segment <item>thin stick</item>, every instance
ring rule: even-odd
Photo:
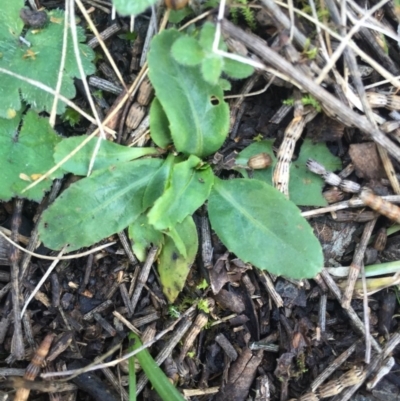
[[[329,288],[338,301],[341,302],[342,298],[341,292],[337,285],[330,275],[326,269],[323,269],[320,274],[323,278],[326,284]],[[358,316],[351,306],[347,309],[344,309],[345,312],[354,326],[362,335],[366,336],[365,328],[363,324]],[[378,353],[383,352],[379,344],[376,339],[369,334],[371,338],[371,343],[374,348]]]
[[[344,309],[348,309],[350,307],[350,303],[352,299],[354,288],[363,264],[363,260],[366,248],[370,239],[373,229],[375,226],[377,219],[375,218],[366,224],[360,241],[354,255],[353,260],[351,264],[349,269],[349,273],[345,290],[342,299],[341,304]]]
[[[320,75],[316,78],[315,83],[320,84],[324,80],[326,76],[335,64],[345,49],[348,45],[351,39],[358,31],[364,21],[390,0],[382,0],[379,2],[366,12],[363,17],[359,20],[357,22],[348,33],[342,40],[340,44],[331,57],[329,61],[322,71]]]
[[[395,77],[387,70],[385,68],[366,53],[359,48],[353,41],[349,41],[348,46],[360,57],[368,64],[373,68],[383,77],[389,80],[392,85],[397,88],[400,88],[400,80]],[[324,31],[328,32],[331,36],[340,41],[344,40],[342,37],[332,30],[330,29],[328,25],[325,25],[307,14],[296,8],[293,10],[299,15],[310,21],[316,25],[320,26]],[[271,0],[262,0],[263,3],[269,7],[271,2],[272,2],[276,8],[278,4],[283,7],[287,8],[287,4],[283,3],[278,0],[274,2]],[[304,44],[301,45],[304,46]]]
[[[370,364],[366,366],[366,371],[365,373],[367,378],[372,372],[374,372],[379,365],[394,349],[398,345],[400,341],[400,333],[395,333],[386,344],[383,350],[377,358],[373,358]],[[363,382],[361,382],[346,389],[340,396],[336,396],[332,401],[345,401],[349,400],[354,393],[359,389]]]
[[[44,91],[53,95],[56,95],[56,91],[48,86],[38,81],[31,79],[25,77],[8,70],[0,67],[0,73],[8,75],[25,82],[31,84],[31,85],[41,89]],[[63,96],[64,95],[58,94],[59,99],[72,108],[84,117],[93,124],[97,124],[95,119],[83,110],[70,100]],[[115,131],[105,127],[106,132],[111,133],[109,134],[115,135]]]
[[[136,284],[136,288],[133,294],[131,301],[132,308],[132,312],[134,312],[140,297],[142,290],[150,272],[151,267],[154,262],[156,256],[158,251],[158,247],[153,246],[148,253],[146,260],[141,270]]]
[[[19,280],[19,264],[20,254],[15,245],[10,248],[9,260],[11,261],[11,275],[10,279],[12,286],[11,290],[12,300],[12,308],[14,323],[14,331],[12,339],[11,348],[12,356],[18,360],[24,359],[24,346],[21,321],[20,316],[20,306],[21,298]],[[17,234],[20,226],[23,200],[19,199],[15,199],[12,220],[12,231],[11,238],[15,244],[14,240],[17,240]]]
[[[107,363],[99,364],[94,363],[84,368],[60,372],[52,372],[41,374],[41,377],[45,378],[59,376],[67,376],[72,375],[75,377],[83,372],[87,372],[114,366],[123,361],[135,355],[143,350],[149,348],[153,344],[159,340],[175,327],[181,320],[190,316],[197,307],[197,303],[192,306],[166,329],[162,331],[150,341],[144,344],[136,350],[126,354],[119,358],[114,360]],[[104,359],[109,355],[101,357]],[[73,377],[66,379],[69,380]]]
[[[20,250],[33,256],[40,259],[49,260],[68,260],[86,256],[93,253],[97,252],[110,246],[115,244],[117,242],[112,242],[105,244],[84,252],[72,255],[59,257],[53,257],[42,255],[29,251],[18,244],[14,241],[9,238],[0,230],[0,235],[4,238],[10,243]]]
[[[332,113],[336,116],[345,124],[349,126],[356,126],[362,131],[370,135],[376,142],[380,144],[391,154],[398,160],[400,160],[400,149],[383,133],[372,125],[365,117],[361,116],[348,108],[344,107],[343,103],[317,84],[311,79],[303,74],[294,66],[288,62],[276,52],[271,49],[258,37],[242,30],[238,28],[233,24],[225,19],[222,23],[224,31],[233,38],[242,42],[250,49],[259,55],[267,63],[271,65],[279,71],[283,71],[291,77],[292,81],[312,95]]]
[[[314,379],[310,387],[314,393],[320,385],[336,370],[349,358],[355,350],[357,345],[362,342],[359,340],[355,342],[347,349],[333,361],[331,362],[327,368]]]
[[[93,114],[95,117],[98,127],[99,127],[100,135],[97,141],[89,164],[87,176],[91,174],[95,159],[98,152],[100,148],[101,140],[105,140],[106,136],[104,131],[103,126],[94,103],[85,74],[79,49],[79,44],[76,27],[75,10],[74,4],[75,0],[67,0],[67,6],[69,6],[70,12],[70,20],[72,40],[73,40],[75,57],[77,63],[81,78],[86,94],[90,106]]]
[[[126,91],[128,90],[125,83],[123,78],[113,58],[103,40],[101,36],[81,1],[79,0],[75,0],[81,12],[85,18],[88,23],[91,30],[95,35],[109,62],[120,82]]]
[[[367,286],[365,274],[364,264],[362,264],[361,269],[362,280],[363,290],[363,305],[364,315],[363,317],[365,330],[366,334],[365,339],[365,363],[368,364],[370,363],[371,353],[371,347],[370,334],[369,336],[370,330],[370,325],[369,312],[368,299]]]
[[[23,317],[24,313],[28,306],[30,302],[35,296],[37,292],[44,283],[48,277],[52,272],[57,265],[60,260],[60,258],[64,252],[67,247],[65,245],[59,253],[56,260],[54,260],[52,264],[49,267],[44,275],[43,275],[38,283],[25,302],[25,304],[21,312],[21,318]]]
[[[61,188],[62,181],[57,179],[53,183],[50,193],[44,202],[41,203],[33,220],[35,221],[35,225],[30,235],[29,242],[27,246],[26,250],[33,252],[37,247],[40,243],[38,229],[41,221],[44,208],[52,203],[58,194]],[[27,269],[31,260],[31,255],[25,252],[24,253],[20,265],[20,279],[24,278]]]

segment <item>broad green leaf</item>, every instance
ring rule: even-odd
[[[169,184],[173,166],[178,162],[182,161],[182,157],[175,157],[171,152],[165,160],[159,169],[154,175],[150,181],[145,191],[143,199],[143,203],[144,211],[154,205],[155,201],[163,194]]]
[[[210,167],[199,169],[201,160],[195,156],[191,155],[187,161],[176,164],[173,168],[171,179],[171,184],[161,197],[157,200],[148,215],[150,224],[159,230],[171,229],[178,223],[182,222],[188,216],[195,212],[207,199],[214,181],[214,176]]]
[[[131,15],[136,15],[144,12],[147,8],[156,3],[156,0],[113,0],[113,4],[115,8],[118,13],[124,16]]]
[[[144,262],[146,258],[147,254],[147,250],[152,244],[160,247],[164,242],[164,237],[163,233],[157,230],[151,225],[149,224],[147,216],[142,214],[134,222],[129,225],[128,232],[129,237],[132,242],[132,249],[135,255],[139,261]]]
[[[230,77],[236,79],[241,79],[246,78],[253,74],[254,70],[255,69],[251,66],[247,64],[236,61],[229,58],[224,58],[224,62],[223,71]]]
[[[314,277],[323,267],[323,256],[321,247],[308,222],[302,217],[299,209],[281,193],[273,187],[258,180],[250,179],[237,179],[226,181],[216,179],[208,203],[209,216],[212,227],[226,247],[244,261],[248,262],[261,269],[266,270],[274,274],[298,279]]]
[[[100,147],[94,162],[93,171],[109,167],[109,166],[146,156],[153,155],[157,155],[160,153],[154,148],[132,148],[124,146],[105,140],[101,140]],[[92,138],[83,148],[63,165],[64,170],[77,175],[87,175],[89,164],[94,152],[98,138]],[[84,135],[83,136],[67,138],[62,140],[55,148],[54,159],[55,163],[59,162],[85,140],[88,136]]]
[[[221,56],[217,55],[212,55],[203,59],[201,65],[201,69],[204,79],[208,82],[213,85],[217,84],[222,71],[223,63]]]
[[[39,117],[35,112],[30,111],[24,116],[21,130],[18,132],[22,112],[18,112],[16,116],[12,119],[0,119],[0,199],[5,201],[17,196],[36,201],[40,201],[51,186],[53,178],[60,178],[64,173],[59,170],[51,175],[50,179],[45,180],[40,183],[25,193],[21,193],[29,184],[39,178],[50,169],[54,166],[53,157],[54,147],[61,139],[55,132],[48,123],[48,119]]]
[[[64,12],[58,9],[48,12],[49,21],[47,25],[33,33],[32,29],[28,29],[25,38],[32,45],[28,47],[20,42],[18,38],[22,31],[23,24],[19,16],[19,9],[24,5],[21,0],[4,2],[0,16],[0,52],[2,56],[0,60],[0,67],[6,69],[30,79],[38,81],[54,89],[56,86],[61,57],[64,19]],[[54,96],[28,83],[7,75],[0,73],[1,84],[0,89],[0,117],[11,118],[21,107],[21,97],[38,111],[51,111]],[[72,38],[69,33],[68,38],[64,71],[60,94],[68,98],[73,98],[75,94],[74,77],[80,77],[73,48]],[[93,74],[95,70],[93,63],[94,51],[87,45],[80,43],[79,49],[85,74]],[[77,25],[78,39],[82,43],[85,39],[82,28]],[[65,109],[65,103],[58,101],[57,113],[62,113]]]
[[[200,64],[204,56],[204,52],[198,41],[195,38],[187,36],[182,36],[174,42],[171,49],[172,55],[177,62],[183,65],[194,66]]]
[[[150,110],[150,134],[152,139],[157,146],[165,150],[172,142],[171,133],[169,127],[169,122],[166,114],[158,99],[154,98],[151,105]]]
[[[329,170],[334,171],[341,168],[341,163],[340,159],[332,155],[326,145],[322,143],[313,144],[311,140],[306,139],[302,145],[298,159],[292,162],[290,168],[289,195],[291,201],[298,205],[307,206],[324,206],[328,204],[322,194],[322,189],[325,184],[322,178],[312,173],[307,169],[306,164],[309,157],[321,163]],[[266,152],[271,156],[273,163],[268,169],[256,170],[252,172],[254,178],[272,185],[272,174],[277,161],[272,149],[273,140],[267,140],[253,143],[240,153],[236,161],[236,165],[246,165],[250,157],[259,153]],[[247,172],[240,170],[243,176],[247,177]]]
[[[19,13],[25,2],[22,0],[16,0],[2,3],[2,12],[0,16],[0,49],[2,53],[2,58],[7,57],[10,53],[9,51],[3,52],[8,48],[10,51],[14,47],[18,45],[19,35],[24,25],[23,20],[19,17]]]
[[[222,89],[217,85],[213,86],[204,81],[199,66],[193,67],[183,66],[176,62],[171,55],[171,48],[174,42],[184,35],[173,29],[162,32],[153,38],[148,58],[149,66],[149,77],[155,89],[156,94],[166,114],[170,124],[171,135],[175,146],[178,151],[188,155],[193,154],[199,157],[205,157],[217,151],[223,143],[227,135],[229,126],[229,112],[228,105],[224,102]]]
[[[40,237],[44,244],[51,249],[61,249],[65,244],[69,244],[68,252],[91,245],[109,236],[122,230],[138,218],[143,211],[142,201],[144,192],[153,175],[161,165],[161,160],[155,159],[145,159],[124,163],[94,172],[90,177],[85,178],[70,186],[44,213],[39,228]]]
[[[165,235],[165,243],[159,256],[158,270],[164,293],[168,299],[169,302],[173,303],[183,288],[191,266],[195,259],[198,248],[198,241],[197,230],[192,217],[188,216],[183,222],[176,225],[175,228],[179,236],[184,242],[186,250],[186,257],[182,256],[177,248],[173,239]]]

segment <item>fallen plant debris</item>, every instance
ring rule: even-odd
[[[374,4],[323,2],[242,1],[226,5],[224,0],[203,2],[139,0],[88,1],[68,0],[24,2],[7,2],[0,17],[0,201],[0,349],[3,356],[0,366],[0,399],[127,400],[255,400],[260,401],[395,400],[399,391],[399,244],[400,202],[399,167],[399,74],[397,5],[387,0]]]

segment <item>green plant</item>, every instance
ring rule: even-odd
[[[161,148],[176,150],[163,160],[159,158],[132,159],[158,152],[153,148],[123,150],[117,144],[102,142],[92,175],[70,186],[44,213],[39,229],[42,242],[51,249],[61,249],[65,244],[69,244],[68,252],[90,245],[127,227],[137,257],[144,261],[149,244],[159,246],[158,268],[164,291],[170,303],[174,301],[183,287],[191,265],[194,261],[198,250],[197,232],[192,215],[202,205],[208,201],[208,212],[212,227],[229,250],[245,261],[272,273],[296,278],[313,277],[323,266],[321,246],[297,206],[270,185],[257,179],[224,180],[216,177],[206,159],[221,147],[227,136],[229,123],[229,109],[224,100],[219,78],[223,71],[231,76],[244,76],[251,73],[252,69],[210,54],[215,28],[206,23],[201,31],[190,37],[173,29],[162,32],[153,39],[148,59],[150,79],[157,93],[150,110],[150,130],[153,141]],[[75,155],[63,168],[76,174],[86,174],[94,143]],[[61,160],[82,138],[63,139],[56,147],[55,161]],[[183,43],[190,43],[189,52],[199,52],[195,65],[187,65]],[[218,74],[212,71],[216,65]]]
[[[62,140],[49,125],[48,118],[39,116],[38,112],[51,110],[54,99],[53,95],[30,83],[9,74],[16,74],[52,88],[56,87],[60,65],[63,37],[64,11],[58,10],[40,14],[48,20],[40,29],[25,26],[20,16],[20,9],[25,5],[23,0],[4,3],[0,17],[0,71],[2,82],[0,101],[0,154],[3,173],[0,180],[0,199],[7,200],[17,196],[36,201],[40,201],[51,185],[51,179],[62,177],[65,171],[61,169],[54,173],[47,179],[26,192],[22,193],[27,184],[37,180],[53,166],[54,147]],[[74,78],[79,76],[70,33],[67,37],[65,64],[63,69],[64,73],[61,83],[60,94],[68,99],[75,96]],[[78,49],[86,73],[94,72],[93,58],[94,54],[91,48],[83,44],[79,44]],[[73,124],[79,119],[74,110],[67,108],[63,118]],[[57,113],[63,113],[66,105],[62,102],[58,102]],[[85,38],[81,29],[77,26],[78,40],[82,42]],[[21,34],[24,33],[24,40],[20,41]]]
[[[24,117],[20,109],[12,119],[0,119],[0,155],[2,175],[0,181],[0,199],[5,200],[9,200],[13,197],[18,196],[22,196],[22,191],[30,183],[36,180],[43,174],[52,167],[54,162],[53,158],[54,146],[59,143],[61,139],[50,126],[47,118],[40,117],[33,111],[29,111]],[[46,192],[51,188],[52,180],[46,180],[23,194],[25,198],[36,201],[40,201]],[[61,178],[64,173],[63,170],[59,170],[50,177],[52,179],[57,178]],[[17,128],[21,126],[19,133]]]
[[[313,106],[319,113],[321,111],[321,107],[318,101],[312,96],[308,94],[305,94],[302,98],[301,100],[303,105],[309,105]],[[283,104],[292,106],[294,104],[294,100],[293,98],[289,98],[285,100],[284,99]]]
[[[174,318],[178,318],[180,317],[180,313],[179,309],[178,309],[172,305],[169,305],[168,309],[168,313],[170,317]]]
[[[206,279],[203,279],[196,287],[197,289],[204,290],[208,288],[208,284]]]
[[[201,299],[198,303],[198,305],[197,306],[199,310],[204,312],[208,314],[209,312],[210,314],[210,310],[208,301],[205,299]]]
[[[50,22],[40,30],[28,28],[25,35],[25,42],[21,43],[19,38],[25,25],[19,16],[19,11],[24,5],[24,0],[16,0],[3,3],[2,11],[0,15],[0,68],[44,84],[52,88],[56,87],[60,65],[63,38],[64,12],[60,10],[54,10],[47,13]],[[23,106],[21,99],[26,103],[31,104],[36,111],[50,111],[54,100],[54,96],[31,84],[9,75],[2,75],[2,89],[0,99],[0,117],[13,118]],[[73,78],[80,76],[74,54],[71,35],[69,33],[67,42],[65,63],[60,94],[68,98],[75,97],[75,90]],[[79,50],[85,72],[89,75],[95,71],[92,62],[95,55],[89,46],[79,43]],[[62,102],[58,102],[57,113],[63,113],[66,105]],[[81,28],[77,27],[78,39],[82,42],[85,38]]]
[[[331,172],[341,168],[341,160],[331,154],[324,143],[313,144],[311,140],[306,139],[302,145],[299,156],[290,166],[290,179],[289,186],[290,200],[300,206],[326,206],[327,202],[322,195],[322,189],[325,184],[324,180],[320,177],[312,173],[307,169],[306,164],[308,158],[314,158],[330,168]],[[265,140],[253,143],[246,148],[237,156],[235,169],[239,171],[244,177],[248,177],[248,172],[242,168],[252,156],[262,153],[267,153],[272,159],[272,164],[269,169],[255,170],[251,173],[253,178],[264,182],[270,185],[272,184],[272,174],[277,161],[273,151],[273,140]]]
[[[184,401],[184,398],[168,379],[166,375],[156,363],[146,348],[135,355],[135,356],[150,382],[162,400],[167,401]],[[142,344],[139,337],[133,333],[129,333],[129,339],[132,343],[130,346],[130,351],[134,351],[140,348]],[[133,395],[136,391],[136,380],[133,379],[134,374],[134,364],[129,364],[129,372],[130,382],[135,389],[130,389],[130,399],[132,400],[136,399]]]
[[[254,31],[257,28],[254,12],[249,6],[248,4],[248,0],[238,0],[238,3],[242,4],[239,7],[235,6],[230,8],[230,13],[232,17],[233,23],[237,24],[239,20],[239,14],[241,14],[245,20],[248,26]]]
[[[81,119],[81,115],[75,110],[69,107],[68,106],[66,110],[61,117],[62,121],[66,122],[67,123],[72,127],[80,123]]]

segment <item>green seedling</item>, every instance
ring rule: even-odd
[[[321,111],[321,107],[319,103],[315,98],[308,94],[307,94],[303,96],[301,100],[303,105],[306,106],[306,105],[310,105],[312,106],[319,112]],[[294,104],[294,100],[293,98],[289,98],[283,101],[284,106],[285,105],[293,106]]]
[[[237,7],[238,6],[232,7],[231,6],[230,12],[232,19],[235,24],[238,24],[239,20],[239,15],[241,14],[246,22],[250,29],[254,31],[255,30],[257,26],[255,17],[254,12],[249,6],[248,4],[248,0],[238,0],[237,2],[241,4],[241,6]]]
[[[204,279],[195,287],[200,290],[204,290],[208,288],[208,283],[206,279]]]
[[[144,349],[136,354],[135,356],[151,384],[163,401],[185,401],[184,397],[180,393],[172,384],[164,373],[154,360],[147,349]],[[129,350],[135,351],[142,346],[140,339],[136,334],[130,332],[129,338],[132,343]],[[129,376],[134,375],[134,369],[130,366]],[[133,386],[134,386],[135,381],[132,380]],[[130,390],[130,395],[134,392]]]
[[[201,299],[198,303],[197,308],[201,311],[207,313],[207,314],[210,313],[210,310],[208,301],[204,299]]]
[[[197,256],[199,242],[197,231],[192,215],[206,202],[212,227],[226,247],[244,261],[275,274],[299,278],[312,277],[320,271],[323,261],[321,246],[297,206],[269,184],[258,179],[223,180],[215,176],[206,159],[219,149],[227,137],[229,124],[229,109],[224,100],[219,78],[222,71],[229,76],[243,77],[246,69],[238,63],[212,57],[211,48],[215,27],[207,23],[194,38],[172,29],[164,31],[153,39],[148,57],[149,77],[155,89],[156,97],[151,105],[150,118],[150,133],[153,140],[165,152],[173,150],[164,160],[157,156],[156,148],[127,149],[108,142],[102,142],[92,175],[73,184],[44,212],[39,228],[41,240],[51,249],[60,249],[69,243],[68,252],[93,244],[128,227],[128,231],[137,257],[143,262],[150,244],[159,248],[158,269],[164,292],[170,303],[176,299],[183,287],[191,266]],[[89,143],[87,149],[82,150],[62,167],[67,171],[82,175],[86,173],[94,145]],[[196,42],[199,53],[196,65],[183,64],[182,43],[192,43]],[[82,138],[62,139],[56,147],[54,161],[62,159]],[[214,65],[219,65],[218,74],[206,70]],[[247,68],[247,76],[253,69]]]
[[[175,307],[172,305],[171,304],[168,308],[168,313],[171,318],[179,318],[181,314],[179,310]]]
[[[80,123],[81,119],[81,115],[75,110],[69,107],[68,106],[66,110],[61,117],[62,121],[66,122],[67,123],[72,127],[74,127]]]

